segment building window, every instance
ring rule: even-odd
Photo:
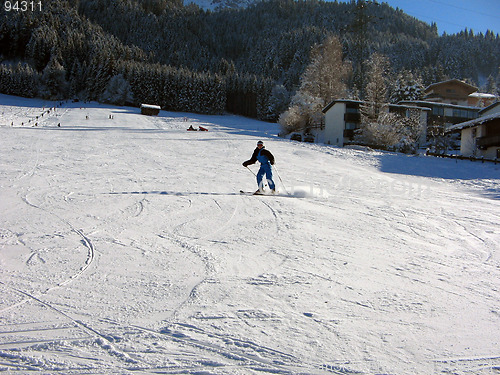
[[[356,123],[350,122],[346,122],[345,125],[345,129],[348,130],[354,130],[358,128],[358,124]]]
[[[444,114],[444,107],[433,107],[432,110],[432,114],[438,116],[443,116]]]
[[[453,117],[461,118],[465,119],[474,118],[470,116],[472,111],[464,110],[466,109],[453,109]]]

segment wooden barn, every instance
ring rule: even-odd
[[[141,109],[141,114],[150,116],[154,116],[158,115],[161,109],[161,107],[156,105],[143,104],[142,103],[140,107]]]

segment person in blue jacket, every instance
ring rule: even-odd
[[[271,152],[265,149],[265,147],[262,141],[258,141],[257,146],[253,153],[251,158],[243,163],[243,166],[246,167],[255,163],[259,161],[261,164],[260,168],[256,176],[259,189],[256,192],[256,194],[262,193],[263,189],[263,178],[265,174],[270,190],[271,188],[271,193],[275,193],[275,184],[273,180],[272,169],[271,165],[274,165],[275,161],[274,157]]]

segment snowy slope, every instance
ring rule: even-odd
[[[271,373],[294,374],[430,374],[442,372],[488,374],[500,368],[500,166],[375,152],[367,152],[291,142],[276,138],[277,129],[272,125],[235,116],[207,116],[161,112],[159,117],[141,116],[137,109],[96,104],[67,103],[42,117],[35,128],[32,121],[52,104],[0,95],[0,369],[8,373],[67,374],[256,374]],[[249,158],[259,138],[277,158],[279,196],[257,197],[237,194],[255,188],[254,176],[240,164]],[[209,132],[185,132],[190,125],[207,127]]]

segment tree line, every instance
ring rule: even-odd
[[[267,0],[243,9],[228,9],[212,12],[203,10],[194,5],[184,6],[180,0],[45,0],[41,11],[25,12],[2,12],[0,20],[0,92],[30,97],[39,96],[50,99],[80,98],[120,104],[151,103],[161,105],[164,109],[208,113],[230,112],[275,121],[287,108],[303,84],[303,77],[312,61],[318,58],[318,49],[334,34],[339,40],[342,60],[350,63],[351,74],[344,81],[347,95],[361,97],[365,95],[365,63],[375,51],[387,57],[394,77],[403,72],[412,72],[424,85],[450,78],[466,79],[477,86],[489,77],[489,91],[498,88],[500,57],[500,37],[491,32],[475,34],[469,30],[453,35],[438,36],[436,25],[427,25],[385,4],[378,5],[360,0],[348,3],[317,0]]]

